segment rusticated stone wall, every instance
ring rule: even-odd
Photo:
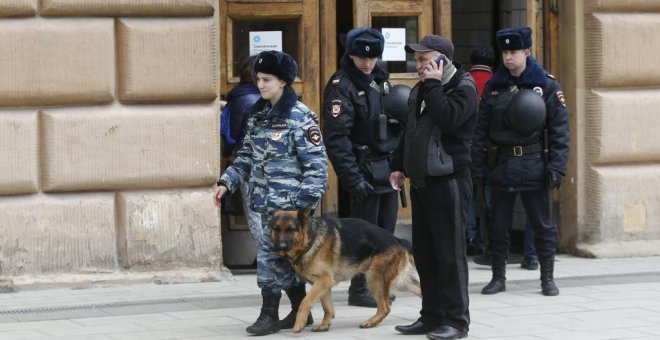
[[[660,113],[660,66],[656,59],[660,46],[660,1],[630,0],[583,0],[564,2],[560,12],[564,21],[561,25],[560,54],[563,76],[570,80],[563,83],[571,93],[568,100],[572,102],[573,153],[571,175],[567,190],[562,193],[562,211],[564,224],[571,227],[564,234],[564,241],[570,241],[577,253],[588,256],[605,257],[660,255],[660,145]]]
[[[151,270],[221,266],[220,218],[210,198],[219,170],[218,109],[218,24],[216,0],[3,0],[0,6],[0,155],[0,276],[32,274],[108,272],[122,270]]]

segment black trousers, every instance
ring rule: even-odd
[[[367,196],[367,198],[360,202],[355,202],[351,201],[350,212],[350,217],[357,218],[361,218],[378,226],[392,233],[394,232],[398,211],[398,192],[394,191],[378,194],[371,194]]]
[[[413,254],[420,277],[422,294],[422,305],[420,321],[430,325],[448,325],[467,332],[470,323],[468,291],[468,271],[464,237],[464,227],[468,207],[472,194],[472,184],[469,176],[457,178],[426,178],[424,187],[414,181],[411,187]]]
[[[491,256],[506,260],[508,258],[510,245],[510,229],[512,225],[514,207],[516,196],[520,195],[521,201],[526,212],[528,221],[533,229],[535,236],[535,244],[538,257],[547,257],[554,256],[556,252],[558,241],[557,229],[551,222],[548,209],[548,192],[544,190],[517,192],[510,192],[503,188],[491,187],[491,220],[489,224],[489,241],[488,248]]]

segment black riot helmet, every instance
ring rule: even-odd
[[[527,136],[541,129],[545,123],[546,115],[546,106],[543,97],[538,93],[530,89],[521,89],[511,100],[507,107],[504,118],[507,126],[523,136]]]
[[[398,84],[393,86],[390,90],[389,94],[386,94],[383,98],[383,108],[386,114],[400,121],[405,121],[407,115],[408,107],[408,100],[411,90],[411,88],[405,85]]]

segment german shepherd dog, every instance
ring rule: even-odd
[[[305,325],[314,303],[320,298],[324,313],[323,322],[311,331],[327,331],[334,316],[334,309],[331,296],[331,289],[336,283],[351,279],[356,273],[365,273],[367,280],[367,286],[377,302],[377,310],[375,315],[360,324],[360,328],[370,328],[379,324],[390,312],[389,298],[391,289],[411,292],[421,297],[419,278],[411,251],[411,244],[407,241],[398,239],[385,230],[364,220],[355,218],[311,218],[311,206],[297,211],[277,210],[270,224],[270,235],[274,248],[281,255],[290,258],[298,275],[308,282],[312,283],[312,287],[300,304],[293,329],[295,333],[301,332]]]

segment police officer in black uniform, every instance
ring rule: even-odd
[[[350,197],[350,216],[366,220],[390,232],[394,231],[398,211],[397,192],[391,188],[388,178],[390,172],[389,163],[393,150],[397,147],[402,129],[401,120],[384,110],[383,100],[390,92],[389,74],[376,62],[383,51],[384,38],[380,32],[371,28],[356,28],[348,31],[346,49],[340,63],[341,67],[330,79],[324,90],[323,123],[323,136],[329,158],[343,187],[348,189]],[[355,306],[376,307],[376,302],[366,288],[366,281],[363,274],[355,276],[350,283],[348,304]]]
[[[476,187],[482,187],[485,179],[491,186],[491,200],[488,250],[492,257],[492,279],[482,290],[482,294],[494,294],[505,291],[505,269],[510,243],[509,232],[512,222],[515,198],[519,195],[535,234],[535,242],[541,266],[541,286],[543,295],[550,296],[558,295],[559,291],[553,280],[554,258],[558,242],[557,230],[551,221],[549,191],[558,187],[566,170],[569,151],[569,119],[563,93],[558,82],[540,66],[530,54],[531,40],[531,28],[524,27],[502,29],[496,33],[497,44],[502,53],[503,62],[489,82],[480,105],[480,114],[472,145],[473,158],[472,173]],[[486,146],[489,140],[497,149],[494,161],[489,167]]]

